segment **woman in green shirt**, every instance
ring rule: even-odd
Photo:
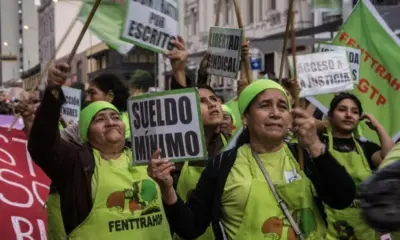
[[[125,147],[125,125],[122,121],[118,109],[110,103],[103,101],[93,102],[82,110],[80,115],[79,128],[83,146],[72,144],[60,138],[57,126],[59,119],[59,112],[65,99],[60,86],[64,81],[57,79],[50,79],[40,107],[37,112],[32,128],[28,144],[28,149],[34,162],[47,174],[58,191],[60,197],[62,218],[64,223],[67,239],[103,240],[124,239],[141,239],[166,240],[171,239],[168,223],[165,216],[159,190],[155,182],[147,176],[146,167],[131,167],[132,155],[131,149]]]
[[[291,109],[285,90],[277,83],[270,80],[258,80],[246,87],[239,97],[239,108],[245,128],[235,148],[224,152],[209,161],[187,203],[183,203],[173,188],[170,173],[174,168],[173,164],[164,159],[159,160],[155,154],[148,168],[149,175],[160,185],[168,220],[173,231],[185,239],[193,239],[201,235],[211,222],[216,239],[272,239],[295,240],[298,236],[302,239],[325,239],[326,228],[320,209],[321,201],[334,208],[343,209],[351,203],[355,195],[355,187],[351,178],[343,167],[332,157],[318,137],[314,119],[302,109]],[[288,144],[283,141],[291,124],[300,144],[308,151],[303,151],[304,161],[303,170],[298,161],[296,144]],[[284,211],[283,202],[289,211]]]

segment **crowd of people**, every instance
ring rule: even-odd
[[[33,97],[20,100],[8,114],[17,113],[23,117],[29,152],[33,160],[51,179],[51,189],[47,203],[49,239],[152,239],[326,239],[361,240],[378,239],[387,229],[374,229],[364,221],[360,207],[359,190],[363,181],[373,175],[395,144],[385,130],[373,116],[363,112],[362,104],[357,97],[349,93],[337,94],[332,100],[326,122],[320,122],[310,111],[294,106],[291,83],[279,84],[276,80],[262,79],[249,84],[242,70],[238,95],[238,110],[243,121],[240,130],[236,129],[235,110],[223,104],[211,87],[207,85],[207,55],[203,60],[195,81],[188,76],[186,65],[187,53],[183,39],[171,40],[176,48],[165,54],[170,58],[174,77],[171,88],[180,88],[196,86],[199,92],[201,115],[209,160],[194,162],[175,163],[161,157],[159,149],[154,152],[148,166],[131,166],[132,154],[128,114],[126,101],[132,93],[119,77],[110,73],[103,74],[91,80],[85,92],[79,124],[68,125],[60,124],[60,111],[65,98],[61,88],[66,81],[70,67],[63,62],[49,69],[48,84],[39,105]],[[379,137],[379,144],[355,138],[358,124],[364,119]],[[242,55],[247,55],[249,47],[247,43],[242,46]],[[11,104],[4,96],[0,96],[0,104]]]

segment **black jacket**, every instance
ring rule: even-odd
[[[211,222],[214,231],[215,239],[223,239],[223,230],[220,221],[222,217],[222,207],[221,200],[226,180],[233,165],[236,159],[237,148],[234,149],[224,152],[209,160],[208,165],[203,172],[195,189],[186,204],[178,197],[178,201],[174,204],[169,206],[165,205],[166,214],[172,231],[178,234],[181,238],[188,239],[193,239],[203,234]],[[346,171],[332,156],[328,151],[324,154],[312,160],[308,153],[304,150],[304,171],[307,176],[312,182],[319,196],[315,198],[317,203],[322,208],[322,201],[331,207],[337,209],[343,209],[349,206],[355,197],[356,188],[352,179]],[[292,153],[296,153],[296,145],[289,145]],[[297,160],[296,154],[294,154]]]

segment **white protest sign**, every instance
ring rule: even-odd
[[[211,27],[209,33],[208,53],[210,54],[209,59],[209,65],[207,71],[209,74],[226,77],[234,79],[238,79],[241,63],[241,51],[242,33],[242,29],[231,28]]]
[[[61,116],[67,124],[78,123],[79,119],[80,112],[81,106],[81,90],[67,87],[62,87],[63,92],[66,99],[66,101],[62,106],[61,112]]]
[[[349,47],[334,45],[330,44],[320,43],[319,46],[319,52],[324,52],[340,50],[344,50],[347,52],[349,64],[350,64],[351,75],[354,83],[358,83],[359,79],[360,63],[361,54],[361,50],[359,49]]]
[[[333,93],[348,91],[352,90],[354,86],[350,72],[350,67],[347,58],[347,53],[343,50],[338,50],[336,51],[315,53],[296,56],[297,72],[297,80],[300,90],[299,97],[303,97]],[[293,69],[293,59],[292,55],[289,59],[289,64],[292,71]]]
[[[126,4],[126,13],[125,22],[121,31],[120,38],[124,41],[138,45],[156,52],[162,53],[166,50],[172,50],[174,46],[169,42],[178,35],[178,5],[176,0],[129,0]]]
[[[198,90],[194,88],[183,89],[153,93],[133,97],[128,100],[128,109],[130,120],[130,126],[132,139],[133,165],[142,165],[147,164],[150,159],[153,152],[159,148],[162,156],[176,162],[189,160],[203,160],[207,158],[207,154],[199,101]]]

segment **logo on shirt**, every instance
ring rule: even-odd
[[[133,182],[132,187],[124,190],[125,191],[118,191],[111,193],[107,199],[107,203],[106,204],[107,208],[111,209],[115,208],[119,209],[123,213],[128,213],[133,214],[140,211],[141,216],[161,211],[159,206],[157,204],[158,194],[155,182],[149,179],[144,179],[144,180]]]
[[[284,175],[286,182],[286,183],[290,183],[297,180],[301,179],[300,175],[297,173],[296,169],[294,169],[290,171],[284,171]]]
[[[110,194],[107,199],[106,206],[112,211],[117,211],[125,216],[121,219],[119,216],[119,219],[108,221],[108,226],[109,232],[129,231],[163,225],[163,215],[160,208],[157,203],[158,195],[156,184],[148,178],[144,180],[138,181],[132,183],[132,187],[124,190],[125,191],[117,191]]]

